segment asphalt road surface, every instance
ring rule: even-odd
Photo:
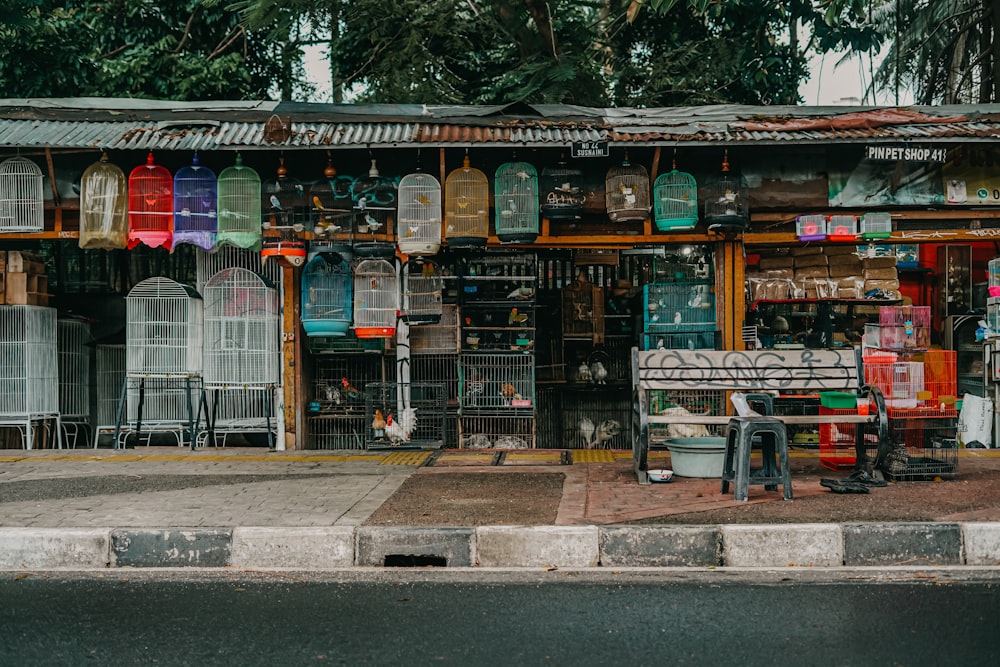
[[[746,573],[672,570],[656,572],[476,572],[427,569],[328,573],[200,572],[0,573],[0,665],[492,665],[996,665],[1000,653],[998,573],[986,571],[866,571]]]

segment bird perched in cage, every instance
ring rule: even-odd
[[[374,417],[372,421],[371,426],[377,437],[381,437],[387,424],[387,422],[380,409],[376,409]]]
[[[340,392],[337,387],[323,382],[322,384],[318,385],[318,389],[322,392],[323,398],[326,402],[338,405],[341,403],[342,397]]]
[[[692,415],[690,411],[681,406],[674,406],[663,409],[659,413],[661,416],[666,415],[674,419],[666,426],[667,437],[672,438],[692,438],[709,436],[710,434],[706,426],[701,424],[695,424],[683,423],[683,418]],[[709,414],[710,409],[704,412],[705,415]]]
[[[520,313],[516,307],[511,309],[508,319],[508,325],[511,326],[518,324],[522,326],[525,326],[529,318],[528,313]]]
[[[502,435],[497,438],[493,446],[498,449],[528,449],[528,442],[523,438],[511,435]]]
[[[365,222],[370,232],[376,232],[384,225],[380,222],[370,215],[366,215]]]
[[[595,430],[595,426],[592,420],[586,417],[582,417],[577,423],[577,431],[579,435],[583,440],[585,447],[590,448],[592,443]]]
[[[327,210],[322,203],[321,199],[317,195],[313,195],[312,201],[314,208],[318,210],[323,211]]]
[[[426,206],[431,204],[431,199],[421,192],[417,197],[417,201],[421,204]]]
[[[607,383],[608,372],[603,363],[599,360],[592,363],[589,368],[594,383],[602,385]]]
[[[594,435],[593,443],[591,448],[605,449],[609,449],[612,440],[621,433],[621,424],[616,420],[611,419],[604,420],[596,427]]]
[[[526,300],[532,298],[534,295],[535,291],[534,287],[522,286],[515,289],[508,294],[506,298],[509,299]]]
[[[682,323],[682,316],[680,312],[678,311],[679,312],[675,312],[673,322],[676,326]]]
[[[283,209],[280,201],[276,195],[270,195],[270,203],[272,208],[278,211],[282,211]]]
[[[577,381],[580,383],[589,383],[593,382],[593,375],[590,368],[584,360],[578,368],[577,375]]]
[[[304,187],[301,183],[297,183],[294,185],[294,189],[297,196],[302,196],[304,193]]]
[[[346,376],[341,379],[342,388],[343,386],[342,393],[348,400],[360,400],[362,397],[361,392],[350,383]]]

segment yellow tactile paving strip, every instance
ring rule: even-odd
[[[416,451],[414,452],[394,452],[387,455],[380,463],[380,465],[388,465],[419,466],[425,464],[430,457],[430,452],[422,451]]]
[[[617,459],[615,452],[608,450],[571,450],[572,459],[572,463],[613,463]]]

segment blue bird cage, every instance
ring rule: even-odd
[[[507,162],[496,169],[494,186],[495,216],[495,228],[498,239],[503,243],[533,243],[539,234],[540,215],[538,181],[537,171],[532,165],[525,162]]]
[[[197,153],[193,156],[191,165],[179,169],[174,176],[174,226],[173,245],[191,244],[208,251],[215,249],[218,228],[217,205],[218,193],[217,178],[212,170],[199,165]]]
[[[694,229],[698,222],[698,197],[696,180],[691,174],[678,171],[675,161],[670,172],[662,174],[655,180],[653,189],[654,221],[658,230],[667,232]]]
[[[227,244],[242,248],[259,250],[262,242],[261,215],[262,186],[260,177],[256,171],[244,165],[241,156],[237,153],[234,165],[226,168],[218,176],[218,231],[216,242],[218,246]]]
[[[345,336],[350,328],[352,316],[352,275],[348,264],[338,253],[319,253],[303,267],[302,284],[302,324],[307,336],[317,336],[336,337]]]

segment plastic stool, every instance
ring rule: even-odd
[[[788,456],[787,433],[784,423],[774,417],[732,417],[728,423],[724,466],[722,476],[721,493],[728,494],[730,481],[734,483],[734,500],[747,502],[749,484],[763,484],[767,490],[777,490],[778,483],[782,484],[785,501],[793,498]],[[751,453],[755,439],[759,439],[763,460],[763,468],[754,471],[750,469]]]

